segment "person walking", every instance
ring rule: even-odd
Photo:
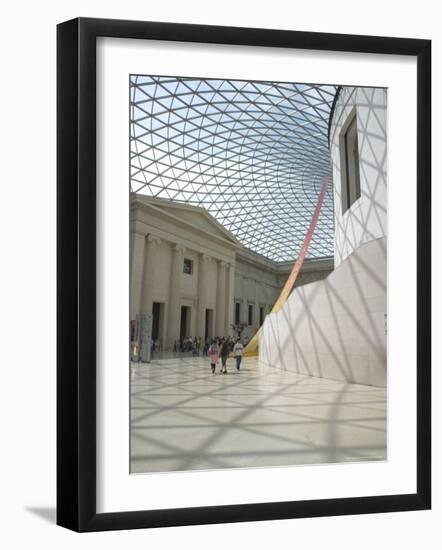
[[[209,347],[207,354],[209,358],[212,372],[212,374],[214,374],[219,360],[219,347],[216,341],[214,339]]]
[[[222,367],[221,371],[223,374],[227,374],[227,370],[226,366],[227,360],[230,350],[229,341],[224,338],[223,338],[220,351]]]
[[[234,355],[236,359],[236,367],[239,372],[240,369],[244,346],[240,341],[238,338],[238,340],[235,344],[233,350]]]

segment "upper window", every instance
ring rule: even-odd
[[[264,308],[262,305],[259,309],[259,319],[260,327],[263,324],[264,320]]]
[[[253,305],[249,304],[248,307],[248,324],[249,326],[253,325]]]
[[[185,258],[184,257],[183,271],[186,275],[187,274],[191,275],[193,272],[193,261],[189,259]]]
[[[238,325],[240,324],[240,302],[236,302],[235,305],[235,324]]]
[[[342,187],[341,191],[342,199],[342,213],[344,213],[361,197],[359,162],[358,134],[357,129],[357,120],[356,113],[354,112],[349,116],[349,121],[345,125],[341,137],[341,183]]]

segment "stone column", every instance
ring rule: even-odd
[[[161,242],[160,238],[155,236],[156,235],[149,234],[145,241],[145,249],[144,272],[143,281],[142,304],[142,313],[152,313],[153,303],[154,268],[155,256],[157,245]]]
[[[183,268],[184,247],[179,245],[173,244],[172,247],[172,256],[170,278],[169,300],[168,307],[167,331],[166,340],[166,346],[168,349],[172,348],[174,340],[179,340],[181,311],[180,310],[180,291]]]
[[[234,286],[235,282],[234,278],[235,274],[235,267],[233,263],[229,263],[229,271],[227,280],[226,299],[226,317],[225,321],[226,329],[225,334],[228,335],[233,334],[231,326],[234,322]]]
[[[207,295],[207,285],[209,276],[208,269],[208,264],[211,260],[211,257],[205,254],[200,254],[199,257],[198,280],[198,292],[196,328],[196,336],[201,337],[204,341],[205,331],[205,314],[208,296]]]
[[[131,259],[130,288],[130,319],[134,321],[141,312],[142,288],[143,284],[144,268],[145,242],[145,234],[137,232],[131,234],[131,249],[132,255]]]
[[[218,265],[217,290],[216,309],[215,336],[225,336],[226,302],[226,270],[228,265],[225,261],[220,261]]]

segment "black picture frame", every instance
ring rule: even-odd
[[[430,509],[431,500],[431,232],[431,41],[403,38],[346,35],[261,29],[98,19],[79,18],[57,25],[58,58],[57,63],[57,162],[58,195],[57,200],[57,285],[57,524],[79,532],[107,530],[281,519]],[[107,37],[220,44],[293,48],[342,52],[389,54],[417,57],[417,358],[417,452],[417,493],[367,497],[217,506],[108,513],[96,513],[96,251],[96,41],[97,37]]]

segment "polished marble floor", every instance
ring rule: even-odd
[[[207,359],[198,357],[158,359],[149,364],[132,363],[131,369],[131,473],[259,467],[375,460],[386,460],[386,392],[384,388],[359,385],[303,376],[260,365],[255,358],[245,358],[240,372],[235,371],[233,359],[228,361],[228,375],[212,374]]]

